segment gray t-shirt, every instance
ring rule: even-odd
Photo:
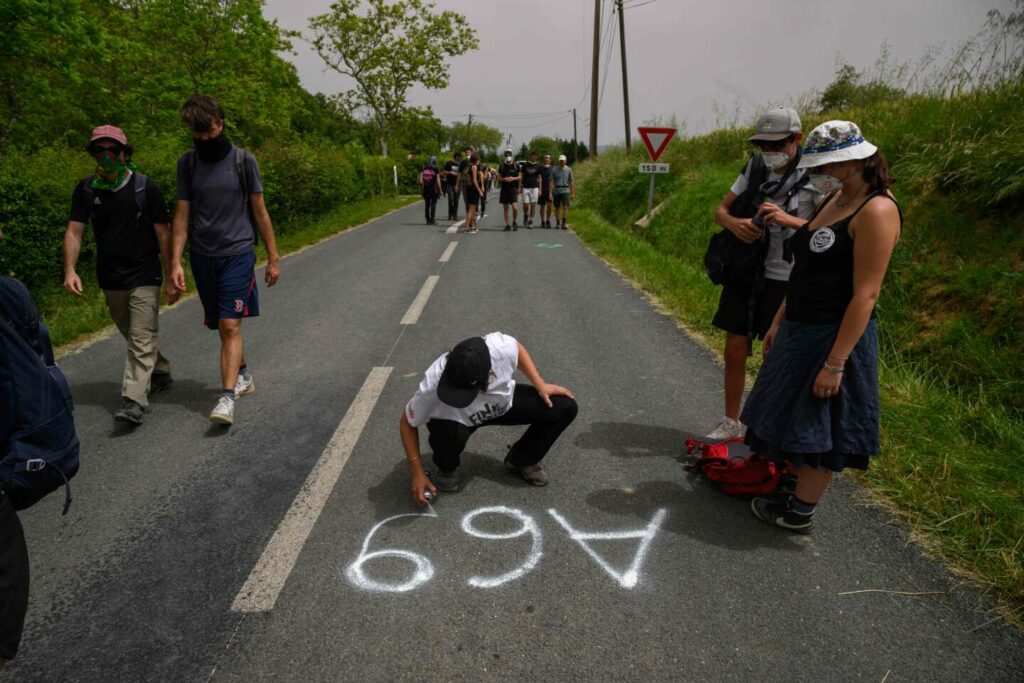
[[[553,166],[550,171],[550,180],[552,184],[554,194],[568,194],[570,191],[570,182],[573,181],[573,173],[571,167],[567,166],[563,168],[559,166]]]
[[[793,264],[784,259],[784,242],[796,231],[776,224],[768,225],[770,235],[769,248],[765,263],[765,279],[781,281],[788,281]],[[790,182],[777,191],[777,196],[769,197],[769,201],[778,204],[790,214],[808,221],[814,212],[820,195],[808,184],[799,189],[783,206],[780,202],[785,199]],[[748,188],[749,161],[747,166],[733,184],[730,190],[738,196]],[[765,184],[779,181],[783,175],[770,170]],[[794,180],[799,179],[803,172],[798,170],[793,176]]]
[[[190,202],[190,251],[205,256],[232,256],[248,253],[255,247],[254,229],[249,212],[249,197],[242,197],[242,189],[235,167],[235,149],[233,145],[231,151],[220,161],[213,163],[204,162],[197,157],[190,186],[186,181],[188,153],[179,158],[177,170],[177,191],[178,199]],[[252,154],[245,151],[244,170],[250,195],[263,193],[258,164]]]

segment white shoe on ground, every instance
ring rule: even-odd
[[[235,400],[229,396],[221,395],[216,405],[209,415],[210,422],[229,425],[233,424],[233,419],[235,408]]]
[[[236,379],[235,392],[235,397],[237,398],[255,391],[254,380],[252,376],[247,374],[245,375],[239,374]]]
[[[744,436],[745,426],[741,423],[723,415],[723,417],[720,422],[713,431],[705,435],[705,439],[712,441],[719,441],[731,438]]]

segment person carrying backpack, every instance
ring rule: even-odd
[[[794,109],[772,109],[758,118],[754,135],[747,138],[757,149],[715,211],[714,221],[725,230],[715,238],[725,238],[733,249],[713,325],[726,332],[724,352],[724,388],[725,412],[719,423],[705,438],[709,440],[721,440],[742,436],[744,428],[739,420],[740,406],[746,380],[746,360],[754,339],[763,339],[784,296],[792,265],[784,253],[784,242],[813,214],[819,194],[808,184],[807,173],[797,167],[801,154],[802,124]],[[755,215],[761,205],[777,207],[770,222],[764,223]]]
[[[71,504],[69,479],[75,475],[79,466],[79,443],[75,430],[72,401],[67,381],[55,364],[46,327],[40,323],[37,309],[25,286],[12,278],[0,276],[0,670],[16,655],[21,638],[28,601],[30,574],[24,531],[15,511],[27,508],[55,489],[65,486],[64,514]]]
[[[189,245],[192,271],[203,307],[205,326],[219,332],[221,343],[220,363],[222,391],[209,417],[213,423],[233,424],[236,399],[255,390],[254,381],[247,369],[242,336],[242,319],[260,315],[255,273],[257,232],[265,244],[268,258],[264,282],[272,288],[281,276],[279,257],[270,216],[266,208],[258,164],[251,153],[233,145],[226,135],[224,111],[213,97],[195,94],[185,102],[180,114],[193,138],[194,148],[181,156],[177,166],[177,200],[173,223],[171,280],[178,291],[185,291],[186,285],[182,257],[186,241]]]
[[[171,239],[168,213],[162,192],[154,182],[136,171],[131,159],[133,149],[122,130],[111,124],[94,128],[86,150],[97,163],[95,174],[81,181],[73,191],[71,211],[63,242],[64,262],[64,288],[77,297],[83,296],[83,283],[76,270],[86,225],[91,224],[97,244],[96,274],[112,320],[128,343],[121,390],[122,405],[114,414],[115,420],[133,425],[141,424],[150,395],[169,388],[172,384],[170,364],[160,351],[158,340],[160,290],[163,283],[167,302],[172,305],[180,296],[170,277],[162,278],[162,269],[170,266]]]
[[[889,188],[892,183],[884,153],[865,139],[859,127],[848,121],[829,121],[812,130],[799,168],[810,169],[810,181],[825,197],[816,211],[791,239],[794,263],[786,296],[764,338],[765,358],[741,416],[747,424],[746,443],[755,451],[775,461],[785,461],[796,480],[792,495],[755,497],[751,502],[752,513],[764,523],[798,533],[811,533],[815,509],[826,491],[834,473],[847,468],[867,470],[870,459],[880,451],[880,400],[878,380],[878,335],[875,308],[889,264],[902,232],[902,212]],[[765,206],[760,213],[769,221],[778,219],[780,206]]]
[[[427,163],[422,169],[419,175],[419,180],[422,189],[422,193],[425,203],[425,220],[428,225],[436,223],[435,218],[437,202],[442,193],[441,176],[437,168],[437,158],[432,155]]]

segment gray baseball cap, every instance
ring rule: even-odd
[[[777,141],[782,140],[794,134],[802,132],[802,126],[799,116],[796,111],[790,108],[777,108],[769,111],[761,115],[758,119],[755,126],[755,134],[749,137],[747,141]]]

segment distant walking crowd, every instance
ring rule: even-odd
[[[447,197],[449,221],[458,221],[459,198],[463,199],[465,206],[465,224],[462,231],[471,234],[478,232],[477,221],[484,216],[488,192],[496,180],[499,187],[499,201],[502,206],[506,231],[519,231],[519,204],[522,204],[522,226],[532,230],[536,222],[537,227],[568,229],[568,210],[575,197],[575,185],[572,168],[567,165],[567,156],[559,155],[557,165],[552,165],[551,156],[546,154],[540,164],[536,150],[529,151],[528,159],[516,161],[512,149],[506,149],[497,171],[492,170],[471,147],[467,147],[464,154],[458,151],[439,169],[437,157],[432,156],[420,172],[419,177],[425,209],[425,220],[428,225],[436,223],[436,206],[441,197]]]

